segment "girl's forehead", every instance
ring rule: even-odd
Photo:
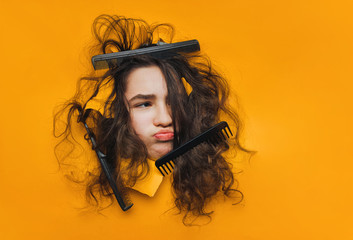
[[[129,74],[127,78],[126,89],[125,94],[128,99],[132,97],[137,94],[155,94],[165,92],[167,89],[165,78],[162,72],[159,67],[155,66],[150,66],[148,67],[142,67],[135,69]]]

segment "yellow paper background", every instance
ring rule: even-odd
[[[0,8],[1,86],[0,151],[0,239],[216,239],[262,240],[267,239],[353,239],[352,222],[353,218],[352,129],[353,1],[337,1],[313,0],[281,1],[277,0],[221,1],[122,1],[118,0],[98,1],[3,1]],[[125,214],[115,205],[103,211],[104,216],[92,212],[83,213],[76,209],[82,205],[83,193],[66,181],[60,173],[53,153],[52,120],[53,107],[73,95],[76,82],[89,65],[84,47],[89,45],[91,25],[94,18],[103,13],[116,14],[142,18],[150,22],[168,22],[176,26],[178,38],[199,40],[202,48],[211,58],[215,64],[231,81],[231,86],[238,94],[245,113],[247,147],[259,151],[249,164],[243,164],[244,171],[239,177],[241,189],[245,195],[244,203],[234,207],[228,202],[214,205],[215,212],[212,222],[206,226],[189,228],[182,225],[180,216],[164,212],[170,208],[172,199],[169,184],[164,182],[154,199],[134,193],[131,197],[136,205]]]

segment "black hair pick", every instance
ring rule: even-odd
[[[106,161],[107,156],[98,149],[97,146],[94,134],[91,132],[86,122],[86,120],[92,110],[93,109],[87,109],[82,117],[79,117],[79,121],[83,123],[87,132],[87,133],[92,145],[92,149],[95,150],[97,156],[111,188],[119,205],[123,211],[126,211],[130,209],[133,205],[133,203],[129,203],[127,204],[121,196],[121,194],[112,175],[112,172]]]
[[[105,54],[97,55],[92,57],[92,63],[95,70],[102,69],[106,69],[112,66],[118,66],[121,61],[127,58],[142,55],[148,55],[157,58],[163,59],[167,58],[172,57],[182,52],[184,53],[195,52],[200,50],[200,46],[198,40],[191,40],[187,41],[167,44],[161,41],[151,46],[137,49],[124,51]]]
[[[187,142],[155,161],[155,165],[162,175],[169,174],[174,169],[174,165],[178,158],[185,153],[203,142],[206,142],[215,146],[216,146],[221,142],[226,139],[230,137],[228,131],[233,137],[233,135],[226,121],[222,121]]]

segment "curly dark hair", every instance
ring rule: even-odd
[[[176,162],[172,177],[172,187],[175,200],[175,205],[184,215],[183,220],[184,224],[190,224],[190,217],[209,216],[213,213],[205,210],[208,202],[218,194],[237,198],[237,203],[241,201],[243,196],[237,188],[236,181],[231,170],[232,166],[223,155],[231,147],[237,152],[252,153],[243,147],[239,140],[242,127],[242,123],[236,111],[228,105],[229,88],[225,79],[213,69],[208,58],[199,54],[181,54],[165,59],[158,59],[148,56],[139,56],[126,59],[117,66],[111,66],[108,70],[93,72],[80,79],[76,95],[55,115],[54,124],[54,135],[61,139],[56,150],[72,138],[73,127],[78,125],[77,122],[87,110],[89,104],[108,84],[113,86],[104,100],[104,108],[101,112],[93,111],[88,117],[87,121],[90,128],[97,138],[97,145],[107,156],[108,163],[114,173],[117,185],[122,190],[122,194],[126,196],[129,188],[135,185],[137,181],[145,177],[150,170],[147,161],[147,148],[135,133],[130,123],[130,117],[124,94],[126,88],[128,75],[135,69],[142,67],[156,66],[160,68],[166,81],[172,114],[173,128],[176,129],[173,142],[174,148],[180,145],[206,130],[220,121],[220,117],[225,117],[233,128],[234,136],[231,140],[225,140],[216,146],[207,143],[201,144],[182,156]],[[161,40],[160,35],[167,36],[167,42],[172,42],[174,31],[173,26],[166,24],[150,25],[140,19],[134,19],[117,16],[101,15],[94,21],[93,28],[95,43],[91,50],[91,55],[136,49],[150,46]],[[113,194],[101,168],[97,166],[93,169],[89,170],[84,182],[88,199],[98,206],[102,198],[109,198],[113,201]],[[60,163],[72,166],[67,160],[70,152],[58,158]],[[181,78],[184,78],[192,88],[191,95],[187,94]],[[64,130],[60,130],[59,121],[64,116]]]

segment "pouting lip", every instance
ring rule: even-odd
[[[174,132],[170,130],[166,129],[161,129],[163,130],[160,130],[152,136],[158,140],[163,141],[169,141],[173,139],[174,137]]]

